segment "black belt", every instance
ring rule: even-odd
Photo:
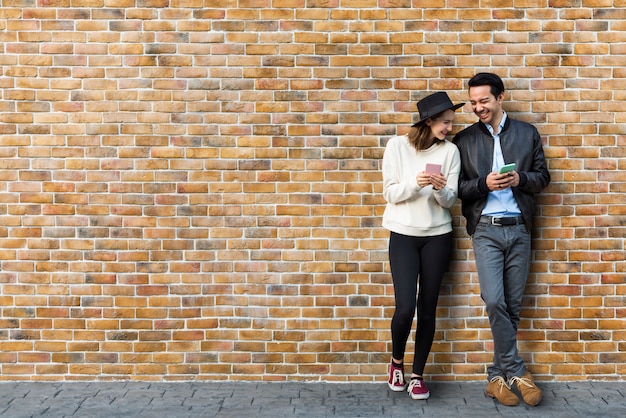
[[[509,226],[523,224],[524,222],[522,216],[508,217],[501,217],[481,216],[478,223],[485,223],[497,226]]]

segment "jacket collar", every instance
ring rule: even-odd
[[[485,124],[479,121],[480,122],[477,122],[481,131],[490,136],[491,136],[491,133]],[[501,133],[507,130],[510,125],[511,119],[507,113],[507,116],[503,127],[500,133]]]

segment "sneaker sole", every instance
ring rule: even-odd
[[[391,388],[389,389],[395,392],[401,392],[406,390],[407,386],[406,384],[403,386],[395,386],[391,384],[388,383],[388,387]]]
[[[430,397],[430,393],[426,393],[428,394],[416,395],[410,394],[410,397],[414,400],[425,400],[429,398]]]

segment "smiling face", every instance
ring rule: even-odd
[[[434,118],[429,118],[424,122],[431,128],[431,138],[434,139],[444,140],[451,131],[455,113],[453,110],[448,109],[438,115]]]
[[[475,114],[479,117],[480,121],[486,124],[490,124],[496,131],[503,115],[502,105],[504,94],[502,93],[499,97],[495,97],[491,92],[490,86],[486,85],[482,85],[469,88],[469,97],[472,108]]]

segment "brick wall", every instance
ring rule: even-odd
[[[387,232],[382,228],[381,159],[387,138],[406,132],[415,116],[415,102],[429,91],[446,90],[455,101],[467,100],[467,80],[479,69],[498,72],[509,90],[505,108],[513,116],[536,124],[543,137],[553,182],[539,198],[534,257],[520,332],[520,347],[532,371],[542,380],[621,379],[626,371],[626,150],[626,0],[493,0],[476,3],[452,0],[4,0],[0,3],[0,378],[6,380],[185,379],[383,381],[390,354],[390,320],[394,306],[387,257]],[[455,257],[442,289],[437,334],[426,374],[440,380],[484,380],[493,345],[458,204],[455,208]],[[457,114],[457,130],[475,120],[468,105]]]

